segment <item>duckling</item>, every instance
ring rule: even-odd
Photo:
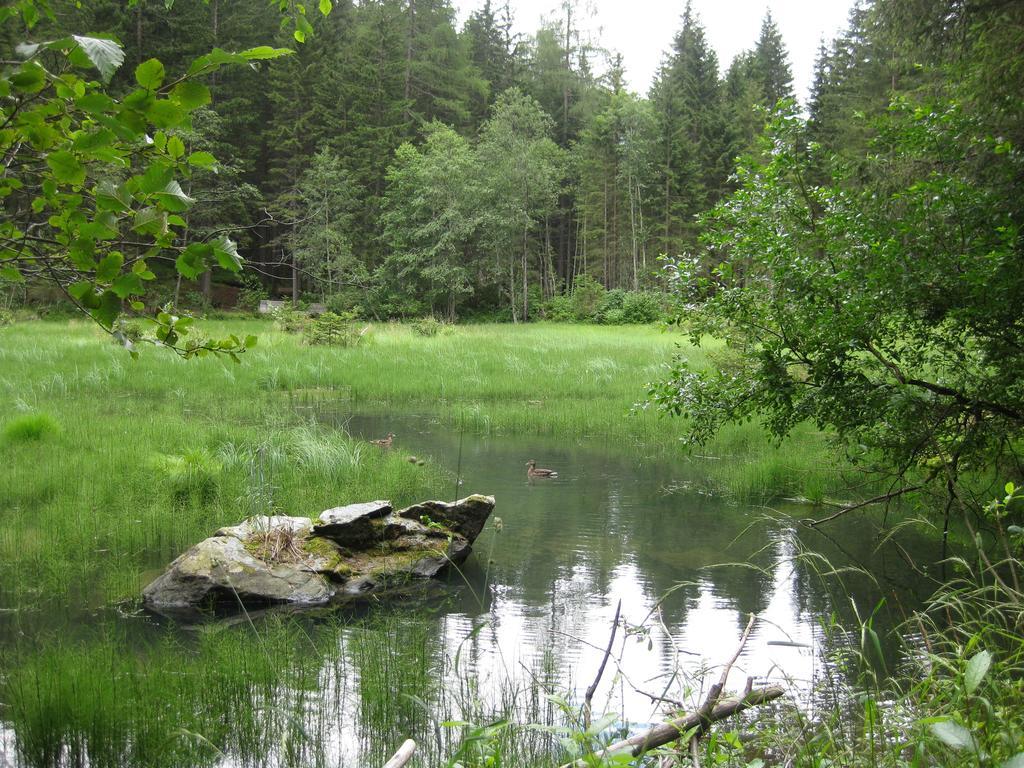
[[[558,474],[557,471],[536,467],[536,461],[532,459],[527,462],[528,469],[527,474],[528,478],[540,477],[543,478],[557,478]]]
[[[389,449],[392,447],[393,439],[395,436],[394,434],[389,432],[385,438],[369,441],[373,444],[385,449]]]

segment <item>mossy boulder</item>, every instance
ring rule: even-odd
[[[236,526],[224,527],[180,556],[142,592],[144,604],[155,612],[178,615],[190,611],[212,611],[220,613],[270,605],[319,606],[441,575],[449,567],[466,561],[472,550],[472,545],[494,507],[494,497],[474,495],[455,502],[428,501],[394,512],[388,501],[365,502],[332,508],[321,513],[316,522],[304,517],[268,516],[251,518]]]

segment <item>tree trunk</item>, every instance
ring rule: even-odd
[[[529,314],[528,287],[528,237],[529,229],[528,225],[524,225],[523,232],[522,272],[523,283],[522,287],[523,291],[523,322],[528,321]]]
[[[293,308],[298,305],[300,293],[300,275],[298,265],[293,253],[291,261],[291,265],[292,273],[291,277],[292,287],[292,300]]]
[[[638,274],[639,264],[638,243],[636,223],[635,200],[633,194],[632,178],[627,178],[627,182],[629,195],[630,209],[631,245],[632,255],[632,287],[634,291],[638,290]]]
[[[408,0],[409,25],[407,34],[404,79],[405,119],[408,123],[411,119],[411,107],[410,103],[411,95],[411,64],[413,59],[413,55],[415,27],[415,17],[416,11],[415,0]]]

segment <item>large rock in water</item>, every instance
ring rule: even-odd
[[[315,523],[308,518],[279,516],[250,518],[237,526],[224,527],[180,556],[142,592],[145,606],[157,612],[175,615],[199,610],[230,611],[271,605],[318,606],[409,582],[438,576],[450,566],[464,563],[495,504],[493,497],[473,495],[455,502],[427,501],[393,513],[390,502],[378,501],[352,504],[323,511]]]

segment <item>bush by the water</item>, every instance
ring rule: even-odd
[[[309,321],[304,330],[304,337],[307,344],[346,347],[354,347],[358,345],[365,339],[368,327],[356,322],[355,317],[351,314],[341,315],[328,311]]]
[[[58,422],[46,413],[31,413],[13,418],[5,424],[3,431],[3,441],[8,443],[34,441],[57,435],[61,431]]]

